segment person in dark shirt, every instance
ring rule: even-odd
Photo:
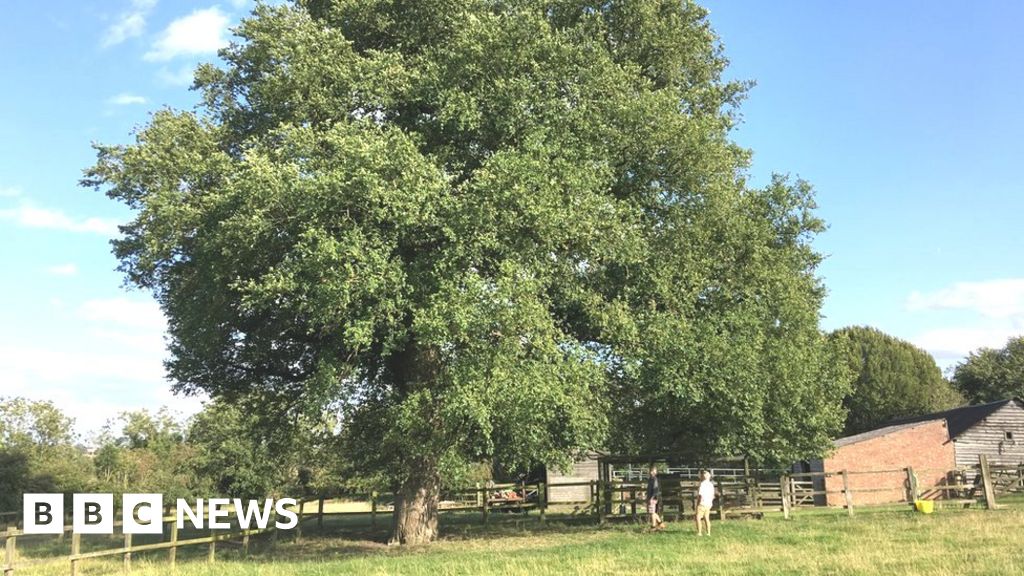
[[[649,471],[649,476],[646,491],[646,495],[647,509],[651,524],[651,530],[660,530],[664,528],[664,523],[657,511],[658,504],[661,499],[661,490],[656,467],[652,466]]]

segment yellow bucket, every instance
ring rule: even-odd
[[[929,500],[915,500],[914,504],[917,511],[924,514],[930,514],[933,512],[934,502]]]

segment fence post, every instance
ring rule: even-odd
[[[377,503],[378,496],[378,492],[372,491],[370,495],[371,513],[371,527],[376,527]]]
[[[216,536],[215,532],[211,529],[211,537],[215,538],[209,543],[207,562],[211,564],[215,562],[216,542]]]
[[[843,491],[847,510],[850,517],[854,515],[852,495],[849,485],[849,480],[848,471],[845,469],[842,470],[843,486]]]
[[[318,516],[317,521],[318,527],[318,531],[323,531],[324,515],[325,497],[321,496],[319,499],[318,508]]]
[[[132,534],[126,533],[124,536],[124,547],[126,551],[123,556],[123,567],[125,574],[131,570],[131,565],[132,555],[131,551],[132,545]]]
[[[784,474],[779,477],[780,492],[780,496],[782,504],[782,508],[784,519],[790,519],[791,513],[791,505],[789,483],[789,479],[788,475]]]
[[[744,457],[743,461],[744,469],[744,483],[749,506],[756,508],[756,495],[753,478],[751,472],[749,457]]]
[[[538,484],[538,496],[539,518],[542,524],[546,522],[547,494],[547,484],[542,482]]]
[[[482,520],[483,524],[487,524],[489,519],[489,489],[485,487],[482,492]]]
[[[5,550],[5,563],[3,572],[4,576],[13,576],[14,572],[14,568],[16,547],[16,541],[17,529],[13,527],[9,527]]]
[[[244,533],[242,541],[243,556],[248,557],[250,549],[250,535],[248,530]]]
[[[725,495],[722,482],[719,481],[717,484],[718,494],[718,504],[719,520],[725,520],[726,516],[725,506],[724,505]]]
[[[520,485],[522,498],[519,501],[518,511],[521,516],[524,512],[524,506],[526,498],[526,490],[525,479],[523,479]]]
[[[979,458],[980,469],[982,476],[984,493],[986,502],[986,507],[991,510],[997,507],[992,479],[989,464],[986,455],[982,454]]]
[[[80,541],[81,535],[73,532],[72,535],[71,554],[71,558],[70,562],[71,566],[70,571],[71,576],[78,576],[78,561],[77,556],[80,552]]]
[[[614,496],[614,481],[609,478],[605,478],[605,492],[603,497],[603,501],[606,515],[613,514]]]
[[[176,553],[178,537],[178,525],[176,521],[172,521],[170,531],[170,540],[171,546],[168,551],[168,557],[171,568],[174,568],[176,563]]]
[[[908,466],[906,469],[908,492],[908,499],[910,504],[913,505],[918,499],[918,488],[916,475],[914,472],[913,468]]]
[[[605,493],[604,495],[605,487],[605,481],[601,480],[597,480],[597,492],[596,499],[597,503],[599,524],[604,525],[606,521],[605,514]]]
[[[295,542],[300,542],[302,538],[302,525],[304,518],[305,500],[300,500],[299,505],[298,520],[295,529]]]
[[[637,493],[636,487],[630,487],[630,504],[631,516],[634,522],[637,518],[636,507],[636,491]]]

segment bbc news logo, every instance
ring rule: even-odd
[[[176,499],[175,521],[179,530],[186,528],[186,521],[196,529],[228,530],[233,528],[231,518],[237,519],[237,527],[244,530],[252,528],[267,529],[273,516],[275,528],[285,530],[294,528],[298,522],[297,514],[288,508],[297,504],[296,500],[291,498],[264,501],[221,498],[198,499],[192,505],[186,499]],[[113,494],[74,494],[72,498],[72,532],[79,534],[114,534],[116,512]],[[161,534],[163,530],[163,494],[123,494],[120,514],[122,533],[127,534]],[[60,534],[64,532],[64,494],[24,494],[23,501],[23,531],[27,534]]]

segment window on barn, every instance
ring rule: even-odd
[[[1012,431],[1006,431],[1005,434],[1005,439],[1008,440],[1012,440],[1014,439],[1014,435]]]

